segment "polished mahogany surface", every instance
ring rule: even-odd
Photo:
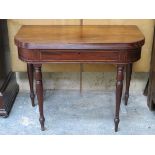
[[[12,72],[11,69],[10,55],[9,42],[7,24],[7,20],[5,19],[0,19],[0,116],[4,117],[8,117],[10,112],[19,89],[18,85],[16,81],[16,78],[15,73]]]
[[[19,31],[15,37],[15,42],[18,47],[19,57],[22,60],[26,62],[41,63],[63,62],[72,63],[101,63],[101,62],[117,64],[122,63],[131,63],[136,61],[140,59],[141,51],[141,47],[144,43],[144,36],[136,26],[132,25],[120,26],[116,25],[110,26],[36,26],[23,26]]]
[[[144,37],[140,30],[136,26],[132,25],[127,25],[121,26],[117,25],[107,26],[57,26],[38,26],[32,25],[34,26],[23,26],[15,37],[15,42],[18,47],[29,49],[98,49],[121,48],[130,49],[135,47],[139,47],[144,44]]]
[[[132,63],[140,59],[141,53],[141,48],[144,43],[144,37],[140,30],[136,26],[132,25],[128,25],[124,26],[120,25],[104,26],[75,26],[22,26],[21,28],[15,37],[15,43],[18,48],[18,55],[21,60],[27,62],[27,71],[29,80],[30,88],[30,97],[32,102],[32,106],[35,106],[34,102],[35,94],[33,88],[33,74],[35,75],[36,87],[36,93],[38,101],[40,116],[39,120],[41,125],[41,129],[45,130],[44,124],[45,120],[43,109],[43,93],[42,72],[41,70],[42,64],[49,63],[108,63],[117,65],[116,84],[116,108],[114,121],[115,123],[115,131],[118,131],[119,117],[119,113],[122,94],[124,74],[124,71],[126,71],[126,77],[125,100],[125,104],[126,106],[128,101],[129,95],[129,89],[132,71]]]

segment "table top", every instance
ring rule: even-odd
[[[59,25],[55,26],[49,25],[25,25],[27,26],[22,26],[18,32],[15,37],[15,44],[19,47],[29,49],[116,49],[114,48],[119,49],[123,48],[124,49],[128,49],[140,47],[144,44],[144,36],[138,28],[137,26],[133,25],[102,25],[98,26],[94,25],[82,25],[84,26],[76,25],[64,25],[66,26]]]

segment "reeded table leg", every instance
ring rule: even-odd
[[[33,79],[34,75],[33,77],[34,72],[32,71],[34,71],[33,68],[33,64],[27,64],[27,72],[29,81],[30,89],[30,95],[31,101],[33,108],[35,106],[34,101],[35,96],[33,86]]]
[[[125,105],[127,105],[129,96],[129,90],[131,78],[132,72],[132,64],[127,64],[126,67],[126,84],[125,97]]]
[[[45,120],[43,110],[43,88],[42,79],[41,64],[36,64],[34,65],[35,73],[36,87],[36,93],[37,95],[39,108],[40,116],[39,120],[41,125],[41,130],[44,131],[45,129],[44,124]]]
[[[119,117],[120,106],[121,102],[122,92],[123,86],[124,72],[124,66],[122,65],[117,65],[117,70],[116,85],[116,104],[115,119],[114,118],[115,126],[115,132],[116,132],[118,131]]]

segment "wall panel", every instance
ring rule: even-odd
[[[154,26],[154,20],[150,19],[103,19],[84,19],[83,21],[83,25],[137,25],[139,28],[143,33],[145,37],[145,44],[142,48],[142,50],[141,59],[137,62],[134,64],[133,69],[134,71],[139,72],[148,72],[150,67],[150,62],[152,47],[153,38]],[[84,65],[84,69],[91,70],[92,68],[92,66],[88,64],[86,65]],[[97,68],[102,66],[96,65],[95,67],[94,65],[94,70],[98,70],[99,69]],[[109,66],[107,66],[106,70],[110,70],[113,69]],[[105,68],[104,64],[103,66],[103,70]]]
[[[154,21],[150,19],[145,19],[139,20],[133,19],[135,20],[116,19],[118,20],[110,19],[102,19],[96,20],[98,19],[84,19],[81,23],[81,20],[75,19],[75,20],[70,19],[70,20],[66,19],[62,19],[62,20],[58,19],[48,20],[41,19],[37,20],[27,19],[21,19],[17,20],[8,20],[9,41],[10,45],[11,52],[12,68],[13,71],[26,71],[26,67],[25,63],[24,63],[18,59],[17,47],[14,44],[14,37],[17,32],[21,26],[22,25],[79,25],[82,23],[85,25],[137,25],[143,33],[145,36],[145,44],[142,49],[142,51],[141,60],[135,63],[134,67],[134,71],[139,72],[148,72],[150,67],[150,61],[152,46],[154,26]],[[78,64],[50,64],[48,65],[44,65],[43,68],[44,71],[55,72],[66,72],[70,71],[75,72],[80,70],[80,65]],[[83,71],[95,71],[93,72],[102,71],[113,71],[116,67],[112,65],[96,64],[84,64],[83,67]]]
[[[18,59],[18,55],[17,48],[14,43],[14,37],[22,25],[80,25],[80,20],[76,19],[75,20],[69,19],[64,20],[66,19],[59,20],[61,19],[55,20],[57,19],[51,20],[46,20],[42,19],[37,20],[27,19],[20,19],[18,20],[8,20],[8,24],[9,42],[11,51],[11,55],[12,69],[13,71],[24,72],[26,71],[26,64],[20,60]],[[43,65],[43,71],[52,72],[64,72],[75,71],[73,72],[79,71],[80,67],[79,68],[79,64],[49,64],[47,65]]]

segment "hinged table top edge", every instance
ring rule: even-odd
[[[18,32],[15,37],[15,43],[18,47],[22,48],[31,49],[130,49],[137,48],[141,47],[144,43],[145,39],[143,34],[142,33],[136,25],[81,25],[83,26],[77,25],[24,25],[26,26],[22,26]]]

